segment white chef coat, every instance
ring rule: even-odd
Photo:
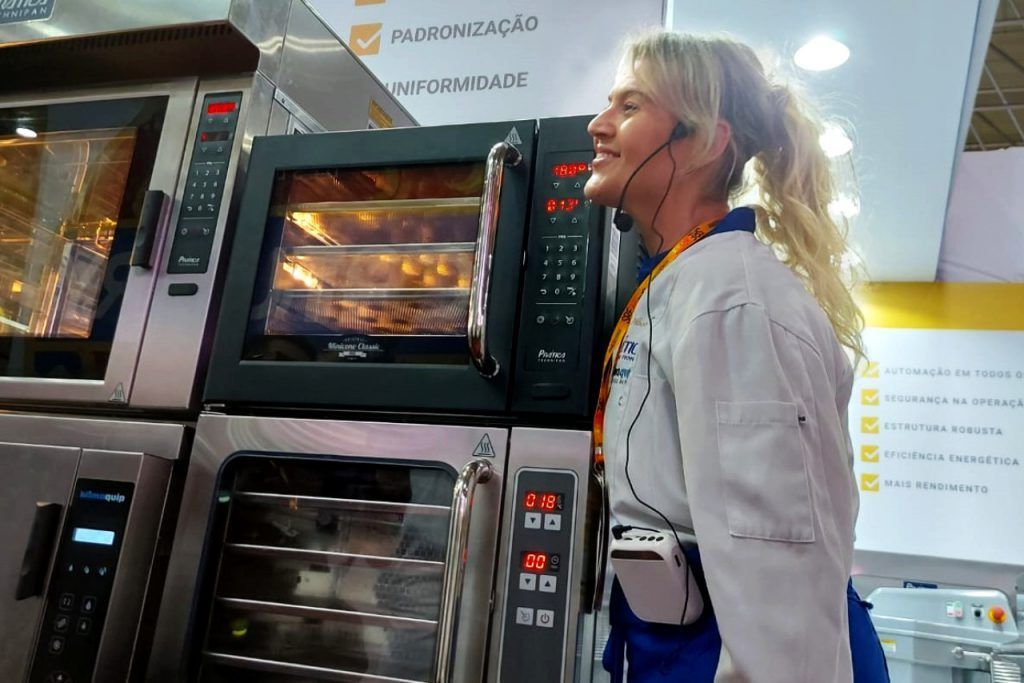
[[[707,237],[683,253],[654,279],[637,306],[614,372],[606,411],[604,444],[612,523],[663,529],[664,522],[635,499],[626,481],[626,437],[629,430],[629,475],[639,496],[666,516],[685,537],[695,534],[723,644],[715,682],[800,683],[851,682],[846,586],[850,575],[858,500],[847,419],[853,376],[851,365],[820,306],[788,268],[750,232],[735,231]],[[650,394],[639,412],[649,385]]]

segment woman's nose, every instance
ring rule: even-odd
[[[587,130],[591,137],[609,137],[613,132],[613,126],[611,126],[607,108],[592,119],[587,126]]]

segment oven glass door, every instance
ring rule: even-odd
[[[205,394],[206,402],[329,406],[333,408],[504,412],[509,401],[533,155],[535,121],[265,137],[254,141]],[[519,141],[514,147],[505,141],[512,130]]]
[[[467,322],[484,173],[483,162],[318,171],[285,171],[277,174],[243,360],[309,361],[335,363],[399,363],[468,364]]]
[[[0,375],[9,377],[101,380],[105,378],[129,271],[129,262],[145,194],[149,186],[167,104],[166,96],[0,109]]]
[[[200,681],[277,681],[282,674],[298,675],[310,680],[355,680],[362,676],[397,681],[433,681],[454,471],[445,465],[240,455],[229,461],[222,474],[214,517],[214,538],[223,539],[217,556],[206,632],[203,639]]]

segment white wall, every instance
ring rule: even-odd
[[[356,52],[364,52],[361,58],[422,125],[429,125],[597,113],[604,106],[613,78],[620,43],[629,31],[662,25],[664,0],[594,0],[569,2],[564,0],[494,0],[484,3],[468,0],[447,0],[427,3],[422,0],[311,0],[317,11]],[[497,75],[503,87],[465,92],[429,92],[482,76],[492,82]],[[460,35],[468,29],[472,36]]]
[[[1011,148],[1003,150],[967,153],[962,156],[956,174],[939,261],[938,279],[950,281],[985,281],[1024,282],[1024,154],[1024,148]]]
[[[861,213],[853,222],[853,235],[872,280],[933,280],[935,273],[976,28],[979,0],[815,0],[728,0],[672,0],[668,15],[672,29],[684,31],[725,31],[757,47],[770,49],[785,57],[787,65],[796,48],[818,33],[829,33],[851,48],[850,61],[833,71],[801,75],[809,91],[820,99],[827,114],[848,119],[855,129],[854,163],[861,194]]]

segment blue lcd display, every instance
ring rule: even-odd
[[[114,531],[75,527],[73,531],[73,535],[72,540],[75,542],[109,546],[113,545],[115,539],[115,535]]]

